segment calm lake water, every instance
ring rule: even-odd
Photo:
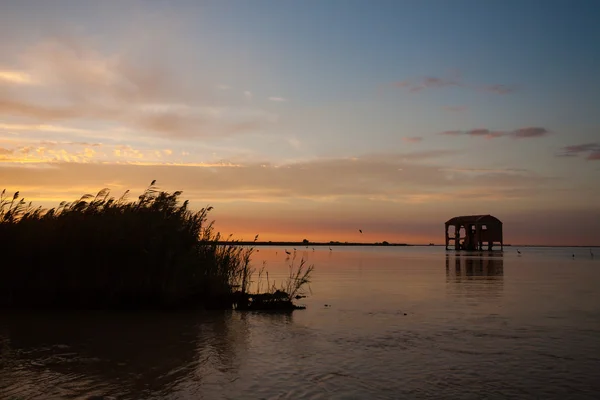
[[[231,312],[191,313],[122,313],[0,314],[0,399],[85,399],[92,395],[128,399],[526,399],[600,399],[600,250],[595,250],[596,259],[592,259],[588,249],[552,248],[521,248],[522,256],[509,246],[502,255],[456,254],[439,247],[335,247],[331,253],[328,248],[298,248],[298,258],[303,256],[316,265],[309,298],[301,300],[308,308],[285,315]],[[266,260],[270,280],[282,281],[288,269],[283,248],[261,248],[255,256],[256,267]]]

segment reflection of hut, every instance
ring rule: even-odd
[[[484,257],[480,255],[473,257],[453,257],[453,258],[446,256],[446,268],[447,276],[452,275],[459,277],[463,276],[469,278],[475,277],[486,278],[495,278],[502,277],[504,273],[503,268],[503,261],[502,257]],[[454,268],[451,268],[453,264]]]
[[[446,255],[446,286],[447,294],[456,297],[475,301],[479,304],[496,299],[503,295],[504,285],[504,274],[502,253],[495,253],[492,257],[489,252],[464,255]]]
[[[495,243],[500,245],[501,251],[503,247],[502,221],[490,215],[472,215],[470,216],[460,216],[452,218],[445,223],[445,238],[446,250],[448,250],[449,242],[454,241],[454,250],[483,250],[484,243],[487,243],[488,250],[492,250]],[[449,235],[449,227],[454,227],[453,236]]]

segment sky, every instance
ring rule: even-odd
[[[456,215],[491,214],[503,221],[505,244],[600,245],[600,26],[600,5],[597,1],[357,0],[170,0],[105,1],[79,0],[0,0],[0,188],[47,208],[108,187],[116,198],[129,189],[137,196],[155,179],[160,190],[180,190],[193,207],[214,206],[210,216],[220,232],[238,239],[287,240],[424,243],[444,241],[444,222]]]

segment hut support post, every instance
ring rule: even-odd
[[[455,250],[460,250],[460,226],[458,225],[454,225],[455,227]]]
[[[445,225],[445,250],[448,250],[449,241],[448,230],[449,226],[447,225]]]

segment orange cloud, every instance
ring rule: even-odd
[[[35,82],[30,75],[24,72],[20,71],[0,70],[0,82],[4,82],[12,84],[25,85],[31,85],[35,84]]]
[[[191,83],[179,78],[180,74],[174,73],[168,63],[169,57],[160,57],[161,49],[157,48],[142,62],[126,53],[108,55],[94,49],[93,43],[82,38],[71,37],[48,39],[24,51],[19,58],[22,70],[10,74],[4,72],[0,79],[24,82],[27,75],[38,83],[34,90],[25,92],[0,90],[0,114],[43,122],[37,129],[48,131],[57,126],[49,121],[84,121],[114,124],[168,138],[215,137],[253,132],[276,122],[277,115],[260,109],[243,106],[214,108],[207,105],[208,96],[203,96],[200,88]],[[280,102],[286,99],[276,98]]]

